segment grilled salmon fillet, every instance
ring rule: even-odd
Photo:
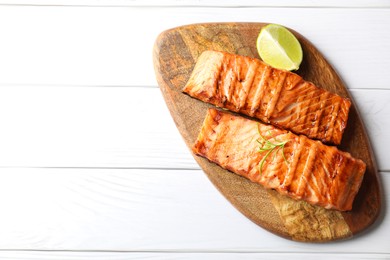
[[[226,169],[244,177],[267,188],[273,189],[292,198],[306,201],[315,205],[319,205],[328,209],[336,209],[342,211],[351,210],[354,199],[361,185],[366,167],[365,163],[359,159],[355,159],[348,153],[339,150],[335,147],[325,145],[319,141],[310,139],[303,135],[297,135],[289,131],[281,129],[226,112],[222,112],[215,109],[209,109],[198,137],[193,147],[193,152],[197,155],[204,157]]]
[[[218,51],[206,51],[201,54],[189,79],[182,92],[208,103],[253,117],[298,134],[303,134],[313,139],[317,139],[330,144],[340,144],[347,122],[349,110],[351,104],[350,100],[339,96],[317,87],[313,84],[305,81],[298,75],[288,71],[273,68],[256,59]]]

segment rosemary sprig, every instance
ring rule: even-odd
[[[284,153],[284,149],[285,145],[290,141],[288,140],[283,142],[276,139],[275,137],[267,139],[262,135],[261,136],[259,125],[258,127],[258,132],[261,138],[261,140],[258,139],[256,140],[260,146],[259,148],[259,152],[267,152],[260,162],[259,165],[260,170],[260,174],[262,174],[262,169],[265,161],[268,156],[273,152],[274,152],[274,159],[280,149],[282,151],[282,155],[286,164],[288,164],[288,162],[286,158]],[[274,139],[274,142],[271,142],[270,139]],[[268,130],[268,135],[271,135],[269,131]]]

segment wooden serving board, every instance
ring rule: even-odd
[[[286,238],[298,241],[315,242],[333,241],[352,237],[370,227],[379,216],[381,207],[381,192],[377,174],[377,167],[364,126],[360,118],[356,107],[353,103],[350,113],[347,128],[344,134],[343,140],[339,148],[366,162],[367,168],[361,188],[355,200],[352,212],[341,212],[310,205],[302,201],[297,201],[278,194],[235,174],[223,169],[203,158],[194,156],[197,161],[210,180],[218,189],[237,209],[254,222],[269,231]],[[155,43],[153,54],[156,77],[167,105],[176,124],[186,143],[189,148],[194,144],[206,114],[206,109],[212,106],[183,94],[182,90],[187,81],[200,54],[206,50],[221,50],[242,55],[259,58],[256,48],[256,38],[264,23],[216,23],[212,24],[196,24],[179,27],[161,33]],[[300,75],[306,80],[337,94],[352,99],[342,81],[330,65],[321,54],[311,43],[298,33],[292,31],[297,37],[303,48],[304,58],[300,68],[296,73]]]

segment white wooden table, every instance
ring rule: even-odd
[[[196,259],[328,259],[390,259],[390,7],[390,1],[382,0],[340,1],[278,0],[209,1],[197,0],[140,1],[134,0],[0,0],[0,259],[124,259],[153,257],[159,259],[175,258]],[[383,212],[374,227],[354,239],[335,243],[309,244],[294,242],[276,236],[255,225],[231,206],[213,186],[195,162],[174,125],[156,82],[152,62],[152,48],[158,34],[168,28],[199,22],[230,22],[277,22],[297,30],[312,42],[324,55],[339,73],[355,99],[368,131],[378,163],[383,191]]]

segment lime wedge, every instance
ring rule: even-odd
[[[270,24],[262,28],[258,36],[256,44],[258,52],[262,60],[269,65],[276,68],[280,69],[289,70],[298,70],[298,69],[302,61],[302,49],[300,44],[296,37],[287,29],[280,25],[274,24]]]

